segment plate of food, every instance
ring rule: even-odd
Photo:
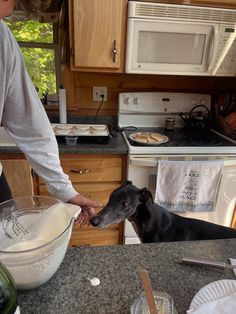
[[[133,133],[129,135],[129,137],[132,141],[143,144],[148,145],[159,145],[165,143],[169,141],[169,138],[165,135],[159,133],[153,132],[136,132],[138,133]]]

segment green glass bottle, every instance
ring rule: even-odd
[[[14,280],[10,273],[4,265],[0,262],[0,313],[3,314],[18,314],[21,312],[20,311],[17,300],[17,291]]]

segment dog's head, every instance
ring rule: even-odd
[[[90,218],[90,223],[94,226],[101,228],[107,227],[113,224],[116,224],[121,222],[135,214],[137,207],[142,203],[153,202],[151,193],[147,188],[140,189],[133,185],[131,181],[126,181],[122,186],[112,192],[110,196],[109,200],[106,206],[96,215]]]

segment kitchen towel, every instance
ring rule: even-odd
[[[155,199],[158,204],[170,211],[195,211],[193,212],[213,211],[219,187],[223,165],[223,160],[205,161],[177,161],[161,160],[158,162],[156,192]]]

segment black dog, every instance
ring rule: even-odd
[[[196,219],[188,218],[183,217],[168,211],[162,207],[154,203],[153,202],[152,193],[145,188],[140,189],[133,185],[131,181],[126,181],[125,184],[111,193],[110,198],[106,206],[95,216],[90,219],[91,224],[96,227],[103,228],[118,223],[127,219],[132,222],[136,232],[140,239],[144,243],[165,242],[176,241],[200,240],[230,238],[236,238],[236,229],[226,227],[219,225]]]

